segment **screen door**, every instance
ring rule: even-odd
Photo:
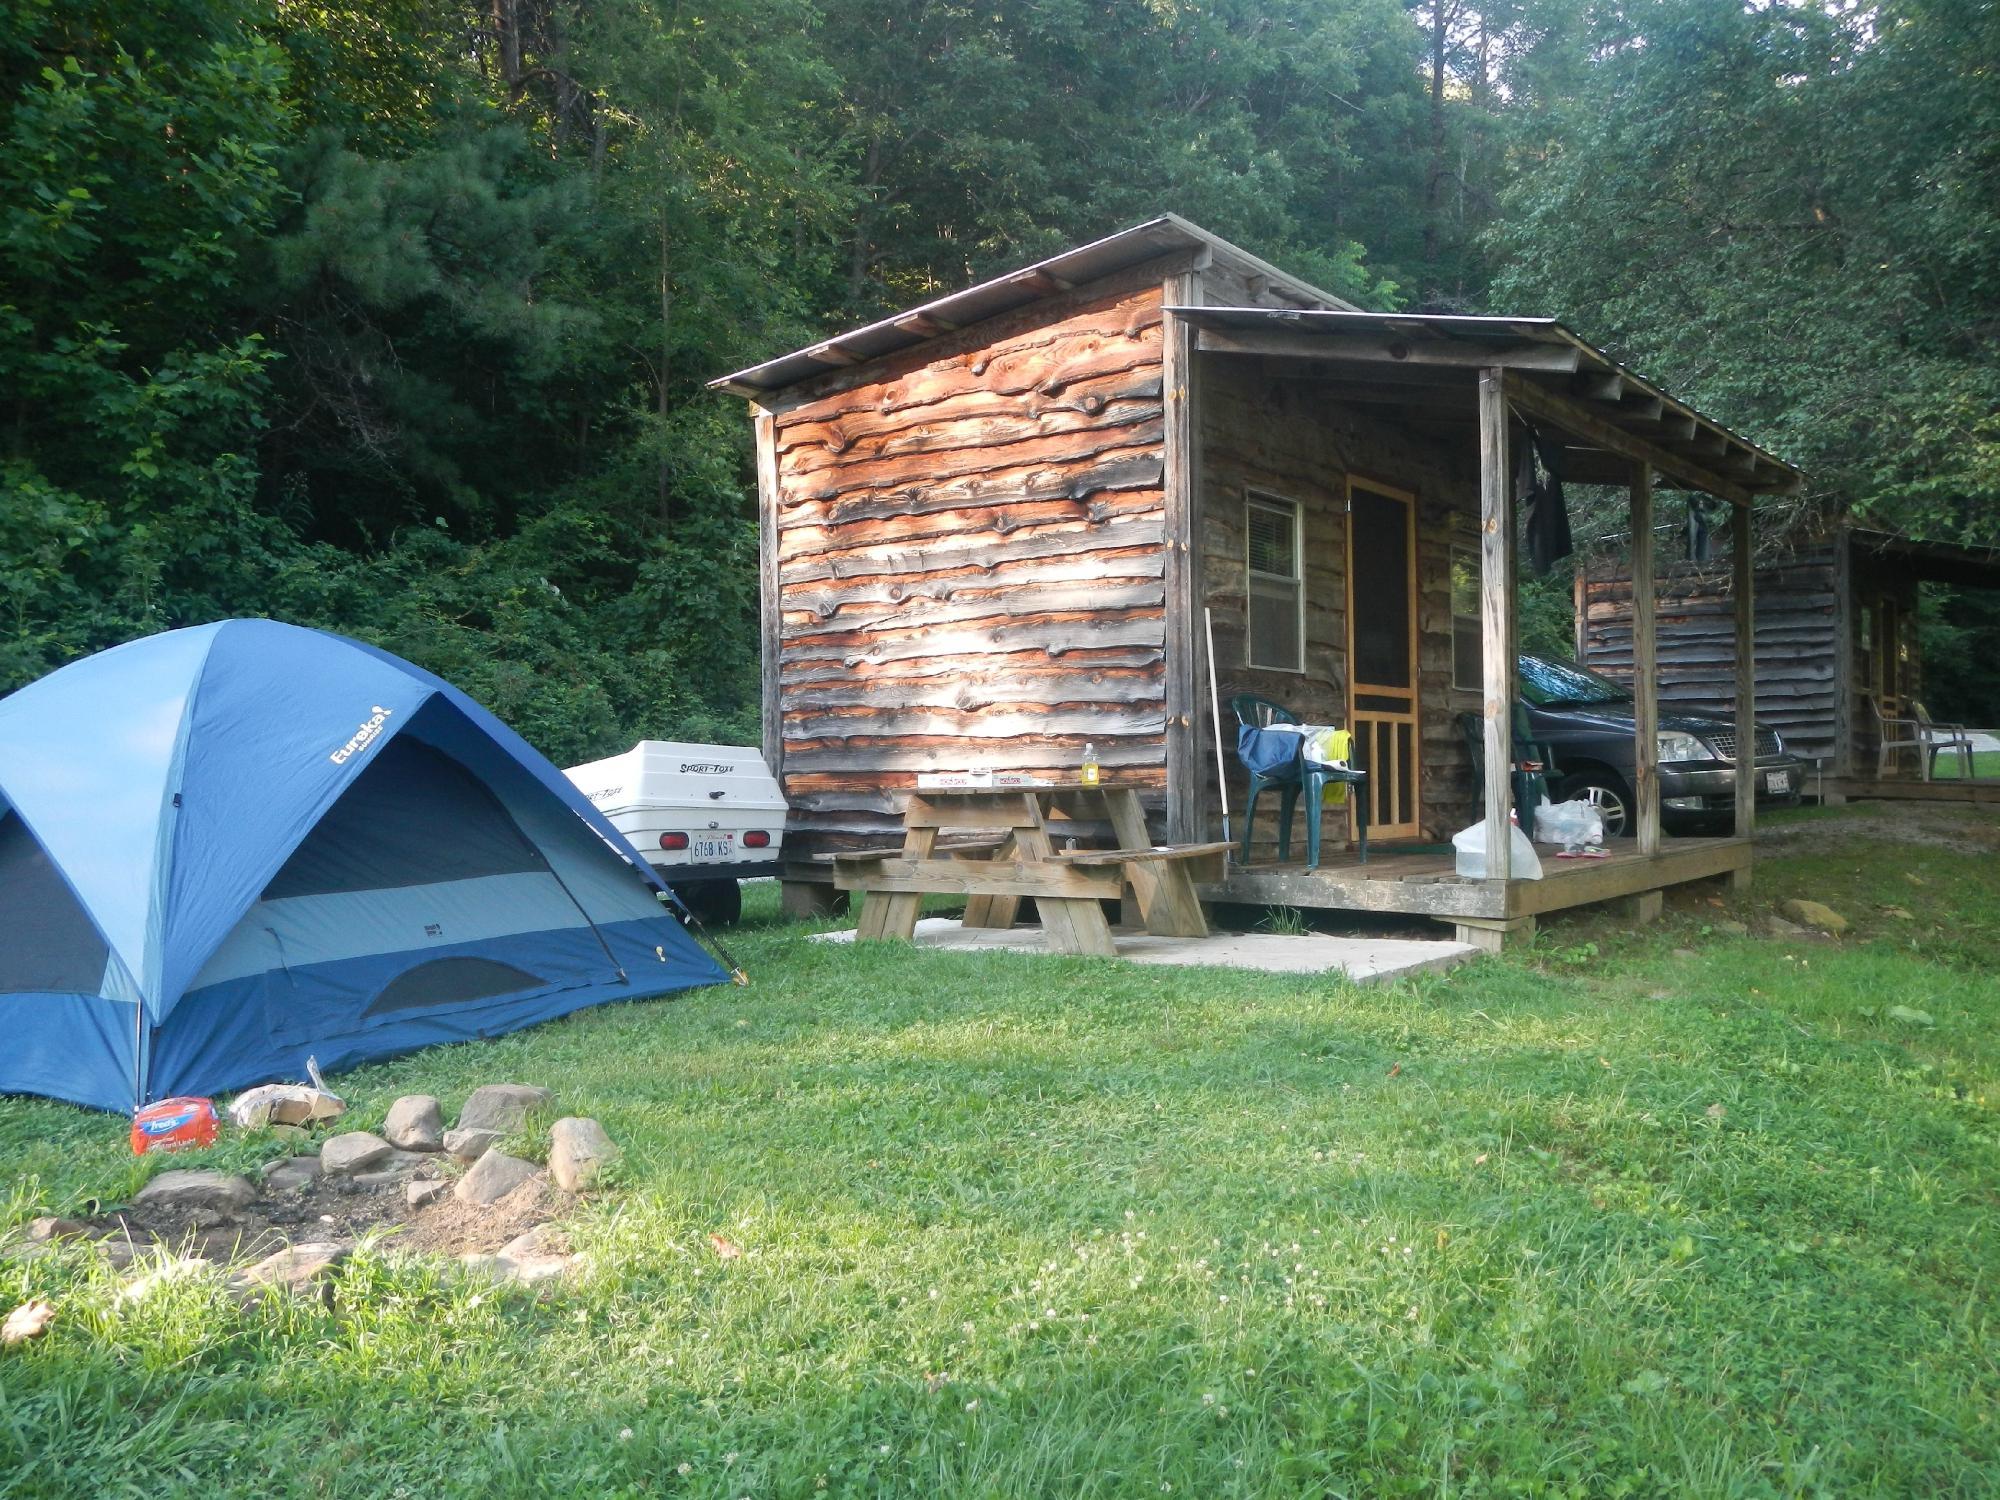
[[[1350,715],[1358,764],[1367,771],[1371,833],[1406,838],[1418,836],[1418,722],[1414,496],[1359,480],[1348,481],[1347,613]]]

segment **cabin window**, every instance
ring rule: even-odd
[[[1298,503],[1251,491],[1246,498],[1247,576],[1247,661],[1249,666],[1303,672],[1303,580],[1300,507]]]
[[[1453,548],[1451,554],[1452,683],[1455,689],[1478,692],[1484,688],[1483,671],[1481,605],[1481,564],[1479,554],[1469,549]]]

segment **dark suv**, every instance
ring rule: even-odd
[[[1535,740],[1548,746],[1554,762],[1550,770],[1550,800],[1587,800],[1601,808],[1607,837],[1630,835],[1633,831],[1634,701],[1626,687],[1575,663],[1524,653],[1518,661],[1518,690]],[[1732,826],[1737,773],[1734,720],[1663,710],[1658,725],[1658,764],[1663,826],[1675,832],[1728,832]],[[1758,805],[1795,806],[1802,790],[1805,763],[1788,753],[1776,732],[1760,726],[1756,729],[1754,769]]]

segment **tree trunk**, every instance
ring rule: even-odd
[[[1425,193],[1425,214],[1422,241],[1423,282],[1422,297],[1424,308],[1436,310],[1442,305],[1442,288],[1440,283],[1441,231],[1446,143],[1444,96],[1447,52],[1448,14],[1446,0],[1432,0],[1430,55],[1429,146]]]
[[[865,152],[861,182],[863,194],[858,207],[850,249],[848,286],[850,310],[858,314],[863,305],[868,271],[871,264],[871,232],[876,189],[881,171],[881,144],[878,138],[871,138]]]
[[[660,328],[660,341],[656,383],[656,410],[661,429],[659,436],[663,449],[658,466],[657,512],[663,528],[670,522],[670,465],[664,449],[666,421],[670,414],[669,380],[672,363],[671,336],[671,319],[673,300],[671,243],[667,210],[663,204],[660,214],[658,285]]]

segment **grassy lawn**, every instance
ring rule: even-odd
[[[1975,751],[1972,755],[1972,776],[1978,779],[2000,778],[2000,751]],[[1960,779],[1963,774],[1963,758],[1957,750],[1939,754],[1936,760],[1933,774],[1935,779]]]
[[[2000,982],[2000,820],[1954,808],[1971,844],[1918,844],[1870,808],[1799,815],[1751,900],[1724,909],[1701,888],[1639,932],[1610,914],[1548,925],[1534,949],[1396,988],[1085,961],[819,945],[774,918],[767,888],[734,943],[755,985],[594,1012],[499,1041],[440,1049],[334,1079],[367,1127],[405,1090],[457,1099],[485,1080],[548,1083],[566,1109],[597,1115],[630,1152],[623,1189],[582,1214],[573,1236],[596,1256],[589,1278],[539,1298],[364,1253],[331,1312],[300,1304],[245,1312],[195,1282],[126,1308],[87,1256],[0,1265],[0,1310],[38,1294],[60,1307],[48,1337],[0,1356],[0,1492],[40,1495],[197,1494],[670,1496],[1991,1495],[2000,1489]],[[152,1167],[126,1155],[121,1122],[43,1102],[0,1100],[0,1223],[128,1194]],[[1840,944],[1728,936],[1714,925],[1797,893],[1829,902],[1857,924]],[[707,1245],[714,1231],[744,1247],[725,1263]]]

